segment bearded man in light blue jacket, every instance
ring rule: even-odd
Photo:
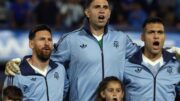
[[[23,57],[25,58],[20,62],[20,69],[21,73],[14,76],[9,76],[5,79],[4,86],[5,87],[11,85],[17,86],[18,87],[22,90],[23,96],[23,101],[63,101],[64,96],[64,92],[66,92],[68,88],[68,82],[66,78],[66,73],[65,69],[63,65],[59,63],[56,63],[52,60],[50,58],[53,48],[52,33],[50,28],[46,25],[35,25],[37,26],[33,27],[29,33],[29,46],[32,50],[32,55]]]

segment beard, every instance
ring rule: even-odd
[[[50,58],[50,56],[52,52],[51,48],[48,52],[43,51],[45,50],[43,49],[38,49],[36,50],[37,58],[43,62],[45,62],[49,60]]]

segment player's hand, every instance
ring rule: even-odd
[[[7,62],[5,69],[5,74],[8,75],[14,76],[19,73],[20,73],[20,68],[19,67],[21,60],[20,58],[15,58],[17,59],[13,59]]]
[[[179,59],[180,59],[180,48],[176,47],[172,47],[174,51],[175,55],[176,53],[176,58]]]
[[[176,54],[176,58],[180,60],[180,54]]]
[[[168,51],[176,54],[176,58],[179,59],[180,59],[180,48],[178,47],[172,47],[167,50]]]

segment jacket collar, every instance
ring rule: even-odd
[[[141,64],[142,62],[142,56],[144,49],[144,47],[140,48],[142,49],[138,49],[140,50],[136,52],[129,60],[131,62],[137,64]],[[167,52],[164,48],[162,51],[162,54],[164,62],[166,62],[166,63],[174,57],[175,55],[176,54],[172,53]]]
[[[88,19],[89,18],[85,18],[84,25],[83,23],[82,29],[84,29],[89,35],[93,35],[92,34],[90,30],[90,28],[89,24],[90,26]],[[107,27],[108,23],[107,25],[106,23],[105,28],[104,34],[106,34],[108,31],[108,25]]]
[[[26,59],[29,58],[33,57],[30,55],[29,56],[25,56],[20,64],[20,70],[22,75],[38,75],[34,70],[33,68],[32,70],[32,68],[29,63],[28,63]],[[58,67],[58,66],[54,61],[50,60],[49,65],[51,68],[52,69],[54,69]]]

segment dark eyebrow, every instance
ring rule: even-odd
[[[95,7],[93,8],[99,8],[102,6],[100,5],[98,4],[93,6]],[[109,7],[108,5],[102,5],[103,6],[102,7],[106,9],[106,8],[110,8]]]
[[[109,6],[107,5],[103,5],[103,8],[109,8]]]
[[[158,33],[164,33],[164,31],[163,30],[159,30]]]
[[[156,33],[154,32],[160,33],[164,33],[166,31],[160,30],[155,31],[157,30],[150,30],[146,32],[151,33]]]
[[[94,5],[95,8],[99,8],[101,6],[99,5]]]

